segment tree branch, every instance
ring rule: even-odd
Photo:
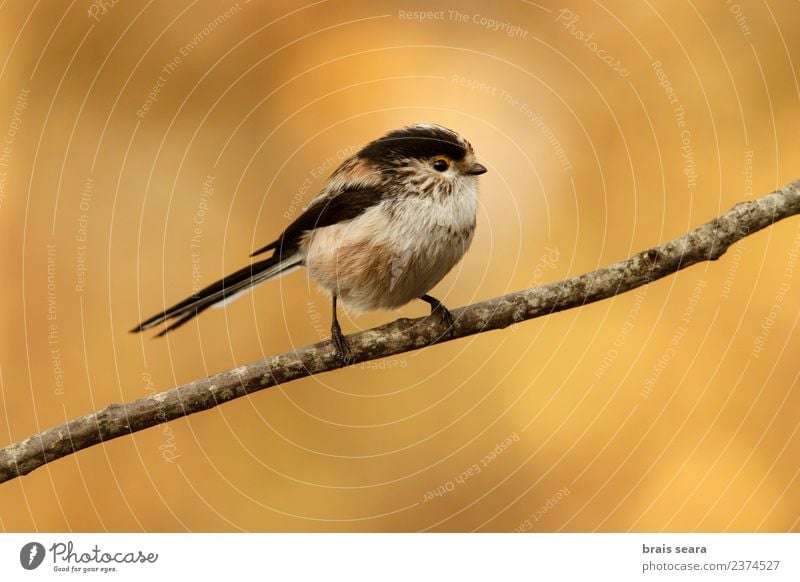
[[[604,268],[565,280],[516,292],[454,310],[455,325],[451,335],[444,336],[444,325],[435,317],[404,319],[348,336],[354,363],[395,355],[438,343],[506,327],[512,324],[608,298],[664,277],[699,262],[718,259],[733,243],[780,220],[800,213],[800,179],[766,196],[739,204],[721,216],[671,241]],[[207,409],[260,390],[342,367],[329,340],[261,360],[125,404],[115,404],[0,449],[0,483],[24,475],[49,462],[97,444]]]

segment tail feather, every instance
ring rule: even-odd
[[[169,332],[181,326],[189,321],[211,306],[211,304],[200,307],[198,307],[188,312],[179,319],[167,325],[164,329],[157,333],[154,337],[161,337],[165,335]],[[131,331],[137,331],[136,329]]]
[[[165,329],[158,333],[157,338],[189,321],[203,311],[217,304],[223,303],[254,286],[271,279],[276,278],[296,268],[301,264],[302,260],[299,256],[281,257],[277,253],[271,257],[249,265],[204,288],[195,294],[176,304],[164,311],[142,322],[130,331],[134,333],[143,331],[174,319]]]

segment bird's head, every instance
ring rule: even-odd
[[[477,177],[488,170],[477,161],[472,145],[456,132],[436,124],[416,124],[394,130],[368,144],[357,154],[358,158],[371,165],[379,172],[391,175],[393,180],[401,179],[411,189],[421,194],[431,191],[431,185],[449,192],[456,190],[461,186],[473,186]]]

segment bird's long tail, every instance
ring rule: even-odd
[[[134,334],[154,327],[165,322],[171,322],[155,337],[159,337],[187,322],[209,307],[223,305],[237,296],[248,291],[253,287],[268,280],[276,278],[301,267],[302,261],[300,255],[281,256],[277,251],[272,257],[252,264],[210,285],[166,310],[142,322],[130,331]]]

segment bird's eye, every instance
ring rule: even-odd
[[[449,164],[446,159],[438,158],[433,163],[433,167],[436,171],[441,172],[445,171],[449,168]]]

